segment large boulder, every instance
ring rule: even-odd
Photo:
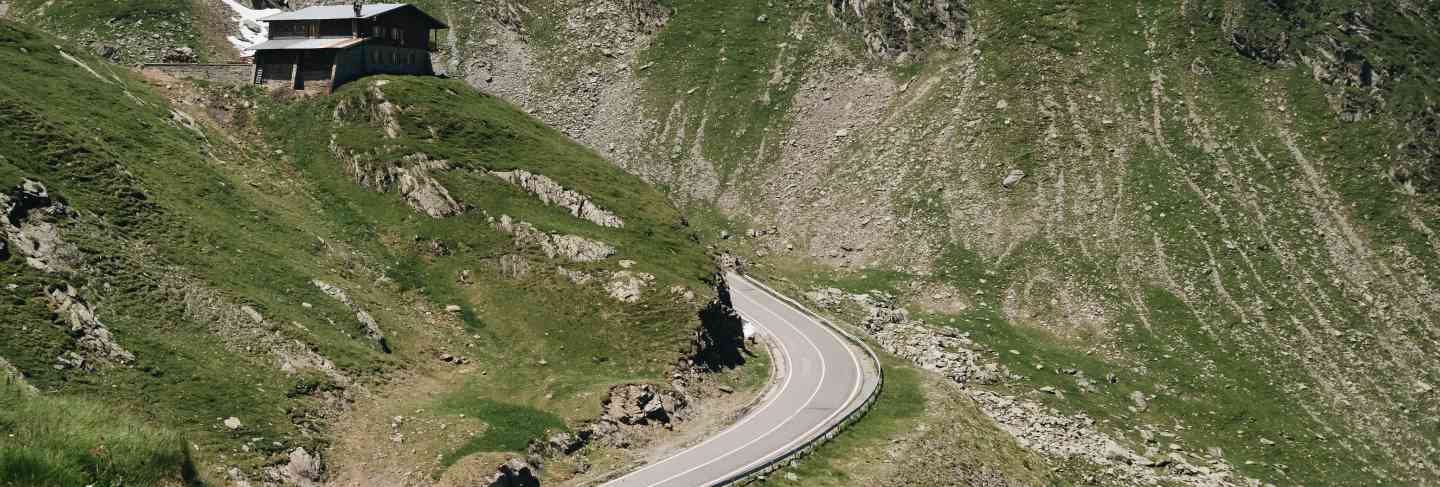
[[[670,424],[678,412],[687,405],[683,397],[669,391],[659,391],[655,386],[648,384],[623,384],[612,387],[608,396],[602,405],[604,412],[602,419],[612,419],[623,424],[635,425],[654,424]]]
[[[10,250],[24,257],[27,264],[43,272],[66,273],[73,271],[72,263],[78,253],[77,249],[62,238],[60,222],[73,216],[73,212],[65,205],[53,199],[44,185],[33,180],[26,180],[20,185],[7,193],[0,193],[0,234],[11,243]]]
[[[96,316],[91,308],[78,296],[78,292],[67,283],[64,286],[54,286],[47,291],[52,311],[67,325],[69,334],[75,339],[80,356],[85,360],[79,364],[75,364],[75,357],[60,358],[61,365],[92,370],[101,365],[127,365],[133,363],[135,356],[118,345],[109,330]]]

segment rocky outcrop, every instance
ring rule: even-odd
[[[743,321],[733,307],[729,290],[725,280],[717,275],[716,298],[704,306],[699,313],[701,327],[696,334],[692,359],[696,366],[709,371],[717,371],[737,367],[745,363],[747,354]]]
[[[333,118],[337,123],[356,122],[365,123],[379,128],[383,132],[385,139],[396,139],[403,132],[398,120],[400,108],[388,100],[381,88],[390,82],[386,80],[378,80],[367,84],[366,88],[359,95],[342,99],[336,106],[333,112]]]
[[[338,134],[332,134],[330,144],[331,153],[346,165],[346,171],[362,185],[380,192],[398,191],[412,208],[433,218],[439,218],[459,214],[464,209],[441,183],[432,176],[432,172],[450,170],[449,161],[431,159],[428,154],[414,153],[396,159],[378,153],[353,151],[340,144]],[[398,139],[404,131],[398,120],[402,109],[387,99],[382,89],[388,82],[383,79],[368,84],[361,94],[343,99],[336,105],[332,116],[337,124],[366,124],[380,131],[384,140]]]
[[[338,135],[332,135],[330,146],[332,154],[345,164],[346,172],[362,185],[379,192],[397,191],[413,209],[433,218],[441,218],[461,213],[464,207],[454,199],[443,185],[431,175],[431,171],[443,171],[451,168],[447,160],[433,160],[423,153],[410,154],[397,161],[385,161],[372,154],[351,152],[338,143]]]
[[[497,229],[513,236],[517,247],[538,246],[549,259],[561,258],[574,262],[590,262],[602,260],[615,254],[616,250],[608,244],[573,235],[549,234],[542,231],[527,222],[514,220],[507,215],[502,215],[498,220],[492,218],[491,224]]]
[[[117,344],[109,329],[97,318],[91,307],[80,298],[77,291],[69,285],[51,287],[47,292],[51,309],[68,328],[68,332],[76,342],[77,349],[60,357],[58,366],[92,371],[100,367],[119,365],[128,365],[134,362],[135,356]]]
[[[566,189],[558,183],[545,176],[518,169],[504,172],[492,171],[491,175],[517,186],[538,197],[546,204],[562,207],[569,211],[571,215],[605,227],[618,228],[625,226],[623,220],[612,213],[596,205],[588,196],[573,190]]]
[[[1325,10],[1318,2],[1250,2],[1221,19],[1222,27],[1229,33],[1232,46],[1243,56],[1271,66],[1306,66],[1315,80],[1326,86],[1330,106],[1340,120],[1350,122],[1366,120],[1386,111],[1393,111],[1411,140],[1401,147],[1404,156],[1392,158],[1391,179],[1412,193],[1440,191],[1440,125],[1436,116],[1440,102],[1424,98],[1397,104],[1391,100],[1397,91],[1427,90],[1424,80],[1435,64],[1408,52],[1418,45],[1395,33],[1409,31],[1433,31],[1440,26],[1440,11],[1407,5],[1387,5],[1382,8],[1365,5]]]
[[[62,273],[72,271],[72,262],[78,253],[76,248],[62,239],[59,223],[73,216],[73,212],[65,205],[53,199],[43,184],[27,179],[19,186],[6,193],[0,193],[0,233],[10,244],[7,251],[0,248],[0,252],[12,252],[25,258],[26,263],[32,267],[45,272]]]
[[[271,479],[286,485],[300,487],[315,487],[320,485],[324,474],[324,467],[323,463],[318,455],[313,455],[303,447],[292,450],[288,455],[288,461],[283,465],[271,467],[266,472]]]
[[[375,342],[380,349],[386,353],[390,353],[389,345],[383,332],[373,317],[361,307],[342,289],[319,279],[312,280],[312,285],[349,308],[355,315],[357,320],[364,328],[364,332],[369,339]]]
[[[688,405],[688,401],[679,392],[668,390],[661,390],[651,384],[624,384],[611,387],[607,397],[602,404],[603,414],[600,421],[612,421],[627,425],[648,425],[653,424],[668,425],[681,418],[677,417]]]
[[[894,298],[879,292],[847,296],[869,312],[862,326],[888,352],[909,360],[924,369],[934,371],[960,384],[998,384],[1010,374],[1002,365],[992,362],[985,362],[980,359],[983,347],[962,334],[950,329],[933,328],[920,321],[910,319],[907,312],[895,305]],[[832,287],[810,293],[810,297],[823,307],[833,307],[839,304],[843,292]]]
[[[464,209],[450,194],[448,190],[431,175],[431,171],[449,170],[448,160],[430,160],[425,154],[413,154],[403,158],[400,164],[387,169],[399,192],[413,208],[433,218],[439,218],[458,214]]]
[[[641,299],[643,290],[656,280],[654,275],[647,273],[624,270],[613,273],[610,280],[606,285],[606,289],[611,298],[627,303],[635,303]]]
[[[830,0],[827,12],[848,29],[858,34],[872,53],[893,58],[935,47],[953,48],[958,45],[968,29],[969,13],[963,0]]]

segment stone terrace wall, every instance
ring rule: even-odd
[[[251,64],[144,64],[143,69],[157,71],[176,78],[191,78],[223,83],[253,83],[255,66]]]

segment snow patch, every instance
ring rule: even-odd
[[[282,9],[251,9],[234,0],[220,0],[237,15],[231,19],[237,22],[237,28],[238,36],[228,36],[227,38],[237,50],[241,51],[243,56],[248,57],[255,55],[252,47],[268,40],[268,24],[258,20],[260,19],[282,13]]]

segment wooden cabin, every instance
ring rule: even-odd
[[[269,24],[269,40],[254,46],[255,82],[276,89],[289,89],[313,93],[328,93],[349,81],[371,74],[433,75],[431,55],[435,47],[435,31],[449,27],[411,4],[350,5],[310,7],[259,19]]]

